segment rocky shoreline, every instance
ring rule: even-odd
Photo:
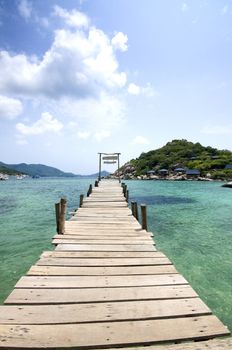
[[[224,181],[222,180],[215,180],[205,177],[189,178],[183,175],[179,176],[176,176],[174,175],[162,177],[163,176],[150,176],[144,175],[136,176],[120,175],[120,179],[123,180],[151,180],[155,181],[159,180],[168,181],[208,181],[213,182]],[[118,179],[118,176],[116,175],[111,175],[107,177],[114,179]]]

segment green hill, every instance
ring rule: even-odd
[[[0,172],[1,174],[14,175],[18,175],[22,173],[18,171],[17,170],[11,169],[3,165],[2,164],[0,161]]]
[[[130,166],[136,176],[146,174],[149,170],[153,170],[157,171],[164,168],[172,172],[175,168],[180,167],[191,169],[196,169],[200,170],[202,175],[204,175],[209,172],[211,173],[213,178],[219,178],[232,177],[232,170],[225,170],[225,166],[232,163],[232,152],[227,150],[219,150],[209,146],[205,147],[198,143],[193,143],[186,140],[174,140],[169,142],[164,146],[158,149],[143,153],[136,159],[132,159],[129,163]],[[128,163],[121,169],[128,169]]]
[[[0,173],[6,174],[9,175],[26,174],[33,177],[68,177],[89,178],[96,178],[98,177],[98,173],[89,175],[78,175],[68,172],[64,172],[56,168],[50,166],[39,164],[28,164],[24,163],[16,164],[6,164],[2,162],[0,162]],[[106,171],[102,171],[101,175],[106,177],[109,173]]]
[[[22,173],[27,174],[31,176],[50,177],[71,177],[76,176],[73,174],[64,172],[56,168],[40,164],[28,164],[24,163],[16,164],[7,164],[0,162],[0,167],[4,167],[10,171],[14,171],[17,173]],[[10,175],[9,171],[6,173]]]

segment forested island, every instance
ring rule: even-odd
[[[209,146],[205,147],[198,143],[194,143],[183,139],[170,141],[164,146],[158,149],[143,153],[137,158],[131,160],[122,166],[119,171],[121,176],[126,179],[141,178],[152,178],[154,179],[165,178],[181,180],[189,179],[216,180],[232,180],[232,152],[228,150],[219,150]]]

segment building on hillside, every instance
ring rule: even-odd
[[[148,172],[147,170],[147,175],[153,175],[157,172],[154,170],[149,170]]]
[[[188,178],[196,178],[200,177],[200,171],[197,169],[188,169],[186,172],[187,179]]]
[[[168,175],[169,172],[168,169],[160,169],[159,172],[160,175],[164,177]]]
[[[183,167],[179,167],[174,169],[174,173],[175,173],[178,174],[176,173],[181,174],[185,174],[186,173],[186,169],[182,168]]]
[[[225,166],[225,170],[232,170],[232,164],[228,164]]]

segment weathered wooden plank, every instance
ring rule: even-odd
[[[195,341],[180,343],[181,344],[150,345],[149,350],[230,350],[232,349],[232,337],[220,338],[222,337],[213,339],[194,342]],[[145,346],[141,346],[137,347],[124,347],[123,350],[148,350],[148,348]],[[108,350],[112,350],[112,348],[108,348]]]
[[[128,235],[130,234],[134,236],[135,235],[139,236],[137,235],[143,234],[143,230],[139,229],[131,229],[125,228],[121,229],[118,227],[111,227],[113,228],[105,227],[99,227],[89,226],[85,227],[77,226],[73,225],[65,228],[65,232],[63,233],[71,234],[71,232],[75,234],[79,234],[81,235],[82,233],[87,234],[91,233],[93,234],[118,235]],[[151,236],[153,235],[149,232],[147,233]],[[144,235],[146,235],[145,232]]]
[[[112,203],[119,202],[125,202],[126,200],[124,196],[116,194],[112,194],[111,196],[108,194],[102,194],[98,193],[100,194],[95,194],[84,199],[85,204],[86,203],[91,202],[108,202]]]
[[[74,221],[74,220],[86,222],[107,223],[119,223],[128,224],[133,223],[131,224],[137,223],[132,216],[122,217],[124,216],[107,216],[101,215],[89,216],[91,215],[85,216],[77,215],[73,215],[70,219],[70,221]]]
[[[140,251],[136,252],[127,252],[129,251],[121,252],[109,252],[105,251],[101,252],[97,251],[77,251],[53,250],[55,251],[45,252],[40,256],[43,257],[52,257],[67,258],[65,257],[72,258],[116,258],[119,260],[123,258],[153,258],[164,257],[166,256],[162,253],[157,251],[141,252]]]
[[[67,346],[77,348],[93,347],[93,348],[114,346],[151,344],[156,342],[173,341],[195,339],[206,339],[210,337],[229,334],[227,328],[214,316],[210,315],[206,316],[181,318],[152,320],[127,321],[123,322],[111,322],[76,324],[48,325],[0,325],[0,340],[5,347],[32,348],[44,347],[48,348],[67,347]]]
[[[167,258],[119,258],[121,259],[115,258],[92,258],[88,259],[84,258],[71,258],[49,257],[43,257],[35,264],[42,266],[136,266],[159,265],[167,265],[171,264],[170,260]]]
[[[131,213],[121,213],[121,212],[117,214],[117,213],[101,212],[84,212],[86,213],[80,212],[81,213],[75,212],[75,214],[73,214],[73,216],[79,219],[80,218],[96,218],[101,217],[107,219],[118,219],[126,221],[127,220],[129,221],[134,220]]]
[[[124,244],[120,245],[115,244],[113,245],[100,245],[94,244],[96,245],[84,244],[65,244],[57,242],[58,246],[57,245],[56,250],[64,250],[85,251],[119,251],[123,252],[142,251],[155,251],[155,247],[154,246],[150,244],[133,245],[128,245]]]
[[[66,233],[61,235],[57,234],[52,238],[55,239],[63,239],[79,241],[88,242],[93,244],[98,243],[108,242],[113,245],[113,242],[117,242],[122,241],[120,242],[125,242],[126,245],[128,241],[129,243],[136,242],[140,243],[144,241],[144,242],[153,244],[154,242],[152,238],[150,236],[146,235],[142,235],[136,234],[138,235],[131,237],[133,238],[129,238],[126,236],[118,236],[110,237],[101,235],[96,237],[95,236],[91,236],[85,235],[85,236],[78,234],[73,234],[71,235]]]
[[[198,298],[192,298],[188,299],[158,300],[113,302],[76,304],[69,304],[29,306],[0,306],[0,323],[9,324],[63,324],[91,322],[122,321],[165,318],[178,317],[197,316],[211,314],[210,309]]]
[[[33,265],[27,273],[27,275],[36,276],[112,276],[135,275],[155,275],[171,274],[178,273],[173,265],[134,266],[72,266],[47,266]]]
[[[187,282],[184,277],[178,274],[167,274],[165,275],[134,275],[112,276],[45,276],[23,276],[17,283],[15,287],[18,288],[86,288],[95,287],[93,288],[112,287],[152,286],[157,285],[171,285],[186,284]]]
[[[136,228],[140,229],[141,227],[141,225],[137,222],[120,222],[119,220],[111,221],[100,221],[95,220],[91,221],[91,220],[86,221],[82,220],[75,220],[75,218],[69,220],[73,222],[75,221],[77,227],[85,227],[92,226],[109,228],[114,227],[119,228],[123,230],[124,228],[127,229],[127,228],[132,229],[136,229]]]
[[[119,208],[88,208],[80,207],[82,208],[78,208],[78,212],[83,214],[86,213],[100,213],[98,214],[104,213],[102,214],[106,213],[118,215],[131,215],[132,213],[130,208],[129,207]]]
[[[127,202],[123,203],[120,202],[116,203],[118,202],[113,203],[107,202],[109,203],[104,202],[100,203],[94,202],[96,203],[92,202],[87,202],[89,203],[83,203],[83,208],[106,208],[110,207],[114,208],[113,207],[117,208],[121,207],[126,208],[127,206]]]
[[[196,293],[187,283],[183,285],[173,285],[151,286],[123,287],[111,288],[112,287],[104,288],[87,288],[49,289],[43,288],[23,289],[15,288],[5,301],[5,304],[48,304],[71,303],[76,303],[118,301],[162,300],[169,299],[192,298],[198,297]]]
[[[75,220],[65,221],[65,228],[67,229],[71,228],[71,229],[75,228],[78,229],[82,229],[87,230],[88,228],[91,229],[99,230],[105,228],[103,229],[107,229],[110,231],[115,231],[113,230],[121,231],[125,231],[123,232],[130,231],[130,232],[139,231],[137,232],[143,231],[141,227],[141,225],[120,225],[103,223],[99,223],[95,225],[87,223],[86,222],[83,226],[83,222]]]
[[[140,240],[136,240],[130,239],[132,240],[126,239],[109,239],[111,240],[105,239],[97,239],[99,240],[89,239],[90,240],[79,239],[78,236],[73,236],[73,238],[68,238],[62,235],[62,239],[61,237],[51,240],[53,244],[61,244],[59,243],[68,244],[83,244],[88,245],[88,244],[92,245],[96,244],[109,245],[115,245],[125,244],[132,245],[151,244],[151,245],[155,244],[153,240],[146,238]]]
[[[145,237],[153,237],[152,233],[148,232],[143,233],[133,232],[128,232],[130,233],[124,232],[112,232],[106,231],[108,232],[102,231],[90,231],[86,232],[73,229],[66,229],[64,235],[65,236],[70,235],[75,236],[77,235],[81,240],[81,238],[92,239],[94,236],[94,239],[99,239],[97,238],[104,239],[102,238],[111,239],[119,238],[135,239],[139,239]]]

